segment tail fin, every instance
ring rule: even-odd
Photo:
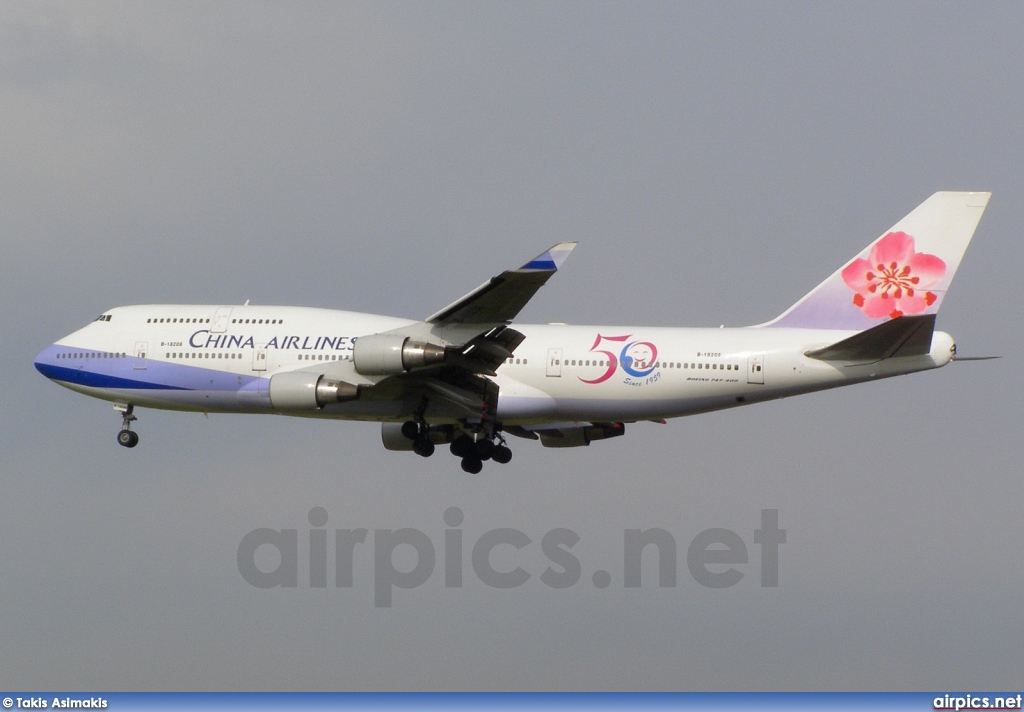
[[[777,318],[760,326],[826,329],[863,330],[903,315],[912,316],[936,313],[991,196],[989,192],[936,192],[879,238]]]

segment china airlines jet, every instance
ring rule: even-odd
[[[746,328],[673,328],[630,326],[512,325],[518,313],[563,263],[577,243],[560,243],[521,267],[501,274],[422,321],[318,308],[250,305],[155,305],[116,307],[40,352],[34,365],[44,376],[72,390],[114,403],[123,420],[117,443],[132,449],[140,439],[132,427],[137,407],[213,413],[260,413],[381,422],[384,447],[430,457],[438,444],[448,444],[466,472],[478,473],[486,459],[508,464],[512,456],[505,435],[535,440],[548,447],[574,447],[625,434],[625,424],[691,415],[941,367],[955,358],[955,344],[948,334],[934,330],[936,314],[989,199],[990,192],[940,192],[933,195],[776,319]]]

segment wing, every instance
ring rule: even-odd
[[[424,398],[439,405],[446,412],[456,412],[462,417],[493,419],[496,415],[498,387],[490,378],[526,337],[511,327],[510,323],[539,289],[558,269],[575,246],[575,241],[558,244],[517,269],[505,271],[424,321],[385,332],[391,339],[389,348],[400,350],[414,340],[419,345],[444,343],[440,350],[435,349],[433,353],[444,355],[440,359],[387,376],[372,387],[386,397],[401,397],[415,401]],[[377,335],[358,339],[354,356],[358,370],[359,347]]]
[[[424,320],[430,324],[509,324],[534,295],[558,269],[575,247],[576,242],[565,242],[557,244],[518,269],[506,271],[488,281],[450,305]]]

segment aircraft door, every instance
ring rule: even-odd
[[[560,377],[561,373],[562,349],[553,348],[548,350],[546,372],[546,376],[551,377]]]
[[[267,370],[267,351],[266,347],[259,347],[254,350],[253,355],[252,370],[259,372]]]
[[[751,354],[748,358],[748,364],[747,375],[749,384],[764,384],[764,353],[759,354]]]
[[[261,394],[266,392],[269,382],[266,376],[268,358],[267,357],[267,348],[264,346],[255,348],[253,354],[252,369],[257,378],[256,387],[256,391]]]
[[[146,359],[148,351],[148,342],[136,342],[135,345],[134,354],[133,369],[138,370],[147,370]]]
[[[231,312],[232,312],[233,307],[218,307],[212,320],[210,331],[210,333],[224,333],[227,329]]]

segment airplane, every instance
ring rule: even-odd
[[[485,460],[508,464],[513,456],[505,434],[538,441],[546,447],[577,447],[624,435],[626,425],[703,413],[942,367],[956,358],[953,337],[935,329],[936,314],[991,195],[986,192],[937,192],[775,319],[755,326],[739,328],[675,328],[634,326],[512,325],[519,312],[565,261],[577,243],[561,242],[517,269],[505,271],[436,313],[419,320],[318,308],[250,305],[148,305],[116,307],[43,350],[35,360],[36,370],[63,387],[112,403],[123,419],[117,443],[134,449],[140,438],[132,428],[136,407],[209,413],[256,413],[381,422],[383,447],[430,457],[438,445],[447,444],[465,472],[479,474]]]

